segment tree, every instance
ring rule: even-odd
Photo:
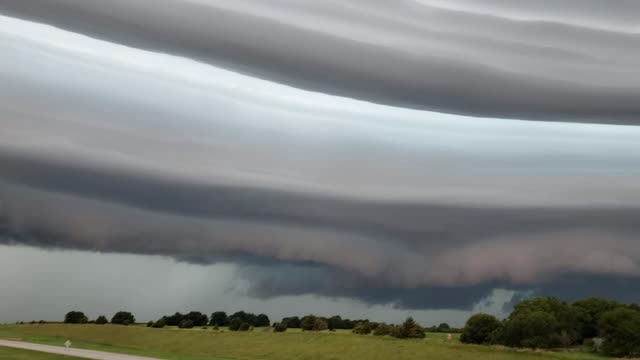
[[[274,323],[274,332],[285,332],[287,329],[287,325],[282,323]]]
[[[316,318],[313,326],[313,330],[316,331],[321,331],[326,330],[328,329],[328,325],[326,321],[324,319],[320,318]]]
[[[251,326],[255,326],[256,320],[256,315],[252,313],[248,313],[243,311],[238,311],[230,316],[229,319],[232,320],[235,318],[239,319],[241,322],[245,322],[249,324]]]
[[[134,324],[135,322],[135,318],[130,312],[120,311],[113,316],[113,317],[111,321],[112,324],[127,325]]]
[[[466,323],[459,341],[464,343],[483,344],[489,344],[492,340],[492,336],[502,325],[500,321],[495,316],[483,313],[479,313],[471,316]]]
[[[107,324],[108,322],[108,321],[106,317],[107,316],[101,315],[96,319],[95,323],[101,325]]]
[[[178,312],[177,311],[174,315],[166,316],[164,318],[167,326],[178,326],[183,319],[184,321],[184,315]]]
[[[154,328],[164,328],[166,325],[166,321],[165,316],[157,321],[151,326]]]
[[[593,338],[598,336],[598,324],[602,315],[606,312],[621,306],[621,304],[613,301],[598,297],[592,297],[574,302],[571,306],[575,308],[579,311],[578,318],[581,324],[581,339]]]
[[[266,327],[270,326],[270,320],[268,316],[264,314],[260,314],[256,317],[254,326],[257,327]]]
[[[251,325],[249,323],[245,322],[242,322],[238,330],[241,331],[249,331],[251,329]]]
[[[307,315],[301,319],[300,326],[303,330],[310,331],[308,330],[313,330],[316,319],[317,318],[313,315]]]
[[[178,326],[180,329],[190,329],[194,327],[194,325],[193,321],[187,318],[184,318],[180,323]]]
[[[606,355],[618,357],[625,357],[640,356],[640,312],[627,307],[621,307],[605,312],[601,317],[598,326],[600,335],[603,339],[602,350]]]
[[[69,311],[65,316],[64,323],[71,324],[85,324],[88,322],[88,318],[83,312],[77,311]]]
[[[192,311],[185,315],[184,318],[190,320],[193,324],[195,326],[204,326],[208,324],[208,317],[200,312],[194,311]]]
[[[228,326],[229,324],[229,320],[227,315],[226,312],[222,311],[218,311],[213,313],[212,312],[210,324],[212,326]]]
[[[398,338],[423,338],[426,336],[424,330],[421,326],[416,323],[412,317],[408,317],[403,324],[399,326],[395,326],[391,331],[391,335]]]
[[[297,316],[293,316],[295,317],[287,317],[282,319],[281,323],[286,324],[287,328],[300,328],[301,326],[301,321],[299,317]]]
[[[229,330],[232,331],[238,331],[243,323],[241,319],[238,317],[234,317],[236,318],[232,318],[229,325]]]
[[[447,332],[451,329],[449,325],[446,323],[440,323],[437,328],[437,332],[443,333]]]

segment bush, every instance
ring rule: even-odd
[[[194,326],[193,320],[187,319],[186,318],[182,320],[178,326],[181,329],[192,329]]]
[[[291,317],[283,318],[281,322],[281,323],[286,325],[288,329],[289,328],[300,328],[301,326],[301,321],[299,317],[295,316],[296,317]]]
[[[602,348],[603,353],[610,356],[621,357],[625,356],[630,357],[640,355],[640,311],[633,310],[629,308],[618,308],[606,312],[602,315],[598,326],[600,335],[603,339]]]
[[[241,331],[248,331],[252,329],[251,325],[249,323],[243,322],[240,326],[238,330]]]
[[[353,333],[363,335],[367,335],[371,333],[372,331],[371,326],[369,322],[359,322],[354,328],[352,331]]]
[[[495,316],[482,313],[475,314],[468,319],[466,323],[460,338],[460,341],[464,343],[483,344],[488,344],[492,342],[492,336],[502,325],[500,321]]]
[[[412,317],[408,317],[402,325],[396,326],[393,327],[390,332],[391,336],[398,338],[423,338],[426,336],[423,328],[414,321]]]
[[[229,326],[229,330],[232,331],[238,331],[240,328],[242,324],[242,321],[238,318],[233,318],[230,323]]]
[[[226,313],[226,312],[221,311],[217,311],[217,312],[212,313],[211,318],[209,325],[214,326],[228,326],[230,321]]]
[[[380,323],[375,329],[373,332],[373,335],[378,336],[385,336],[390,334],[391,330],[391,326],[384,323]]]
[[[153,321],[149,321],[146,326],[148,327],[152,327],[153,325]]]
[[[135,323],[135,318],[130,312],[120,311],[113,316],[113,317],[111,321],[112,324],[129,325]]]
[[[282,323],[274,323],[274,332],[285,332],[287,329],[287,325]]]
[[[166,326],[166,322],[165,318],[161,318],[152,325],[153,328],[164,328]]]
[[[327,330],[328,328],[328,323],[324,320],[320,318],[316,318],[316,319],[313,326],[313,330],[316,331],[320,331]]]
[[[300,327],[304,330],[308,331],[314,329],[314,325],[317,318],[313,315],[308,315],[304,317],[303,317],[300,322]]]
[[[71,324],[85,324],[88,322],[88,318],[83,312],[77,311],[69,311],[65,316],[64,323]]]
[[[256,317],[255,322],[253,325],[257,327],[266,327],[270,326],[270,320],[268,316],[264,314],[260,314]]]
[[[99,325],[103,325],[109,323],[106,317],[107,316],[101,315],[96,319],[95,323]]]

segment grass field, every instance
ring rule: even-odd
[[[527,350],[518,350],[461,344],[458,340],[447,341],[445,334],[429,334],[425,340],[401,340],[388,337],[363,336],[344,331],[313,333],[290,330],[284,333],[275,333],[259,329],[249,332],[234,332],[197,329],[185,330],[168,328],[155,329],[138,326],[86,325],[40,324],[34,325],[0,325],[0,338],[26,341],[51,345],[61,345],[67,338],[72,340],[74,347],[155,357],[173,360],[252,359],[281,360],[307,359],[312,360],[328,360],[423,359],[454,360],[548,359],[605,359],[599,356],[577,351],[548,352]]]
[[[82,360],[74,357],[60,355],[56,355],[37,352],[25,350],[6,348],[0,346],[0,359],[5,360]]]

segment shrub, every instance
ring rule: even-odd
[[[359,322],[352,331],[353,333],[362,335],[366,335],[371,333],[372,331],[371,326],[369,322]]]
[[[238,331],[240,328],[242,324],[242,321],[238,318],[233,318],[230,323],[229,326],[229,330],[232,331]]]
[[[256,317],[255,322],[253,325],[257,327],[266,327],[270,326],[270,320],[268,316],[264,314],[260,314]]]
[[[282,323],[275,323],[274,326],[274,332],[285,332],[287,329],[287,325]]]
[[[146,326],[148,327],[152,327],[153,325],[153,321],[149,321]]]
[[[178,326],[181,329],[190,329],[194,327],[194,324],[192,320],[186,318],[182,320]]]
[[[135,323],[135,318],[130,312],[120,311],[113,316],[113,317],[111,321],[112,324],[129,325]]]
[[[238,330],[241,331],[248,331],[252,329],[249,323],[243,322],[240,326]]]
[[[211,318],[209,325],[214,326],[228,326],[230,321],[226,313],[226,312],[221,311],[217,311],[217,312],[212,313]]]
[[[95,322],[95,323],[99,325],[103,325],[108,323],[107,317],[103,315],[99,315]]]
[[[153,323],[152,327],[155,328],[162,328],[166,326],[166,321],[164,317]]]
[[[465,343],[484,344],[488,344],[492,341],[491,337],[502,325],[500,321],[495,316],[482,313],[471,315],[467,321],[460,338],[461,342]]]
[[[391,331],[391,326],[384,323],[380,323],[375,329],[373,332],[373,335],[378,336],[382,336],[389,335]]]
[[[303,317],[300,322],[300,327],[304,330],[308,330],[306,331],[313,330],[314,326],[316,319],[317,318],[313,315],[308,315],[304,317]]]
[[[328,329],[328,325],[326,321],[320,318],[316,318],[316,319],[313,326],[313,330],[316,331],[321,331],[326,330]]]
[[[402,325],[396,326],[393,327],[390,333],[393,336],[399,338],[423,338],[426,336],[423,328],[414,321],[412,317],[408,317]]]

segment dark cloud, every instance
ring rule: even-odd
[[[0,0],[0,11],[4,14],[47,23],[84,34],[145,49],[182,55],[264,78],[308,89],[400,106],[479,116],[563,121],[638,124],[640,88],[638,81],[640,39],[630,18],[624,23],[630,30],[616,28],[613,20],[621,13],[631,14],[637,5],[626,2],[599,17],[597,3],[536,6],[498,2],[482,7],[469,0],[450,10],[437,1],[387,3],[375,1],[355,1],[340,5],[334,4],[243,1],[239,2],[159,1],[149,4],[126,1],[28,0],[18,1]],[[566,12],[579,8],[577,24],[566,20]]]

